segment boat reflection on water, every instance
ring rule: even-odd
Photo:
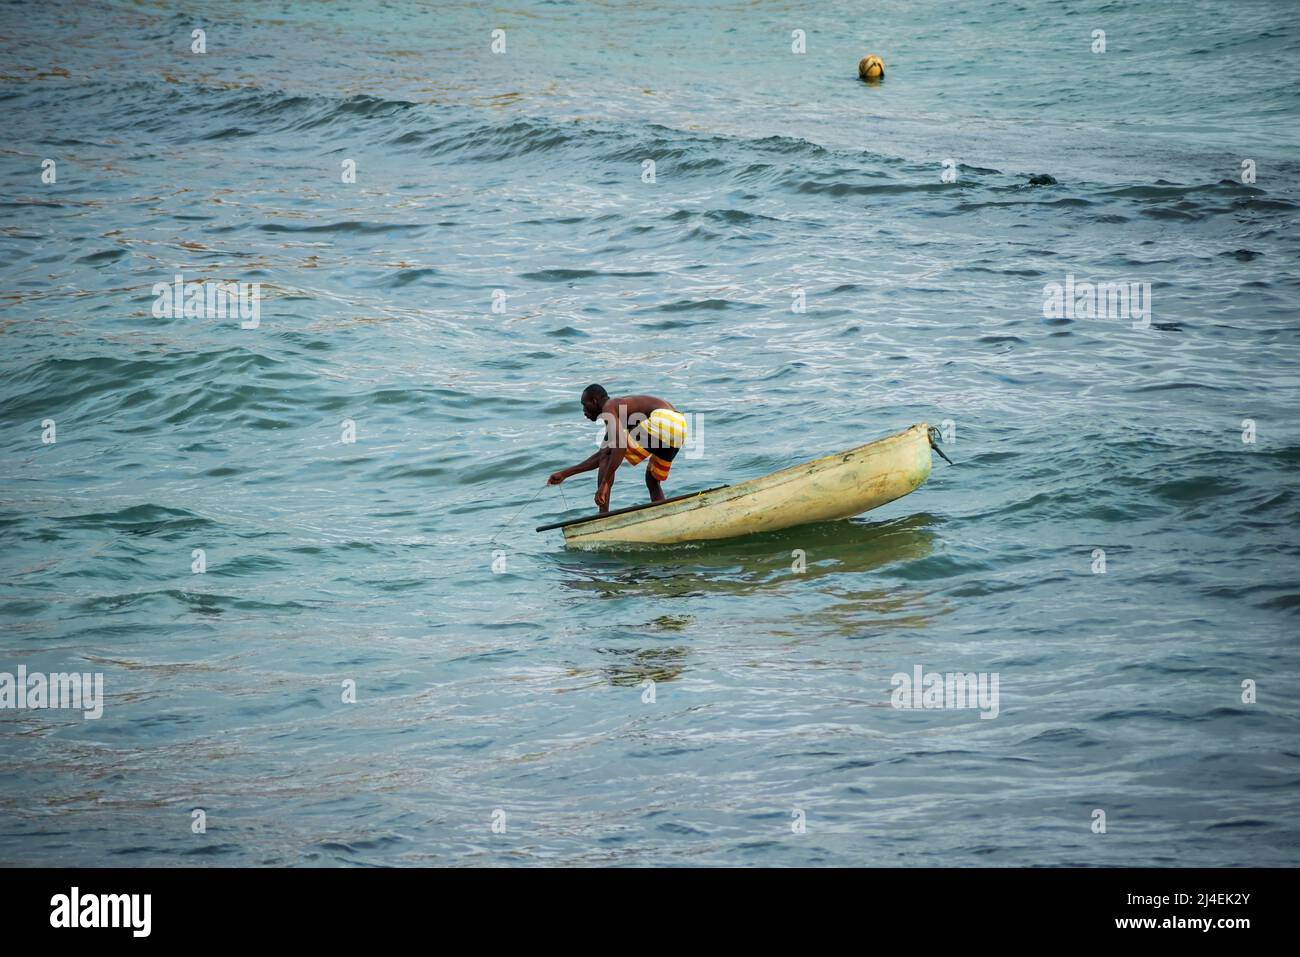
[[[573,594],[562,601],[578,605],[598,601],[624,602],[648,599],[663,603],[657,616],[639,623],[622,609],[617,613],[626,623],[610,634],[616,640],[597,649],[611,658],[603,673],[612,684],[627,687],[676,679],[689,667],[689,657],[703,632],[714,637],[719,629],[709,624],[722,607],[710,599],[724,598],[727,618],[765,621],[765,631],[791,643],[824,641],[826,636],[856,639],[927,625],[934,610],[916,588],[859,577],[902,563],[920,562],[934,553],[936,517],[923,513],[885,522],[845,521],[816,524],[726,541],[667,546],[625,546],[597,551],[561,550],[550,557],[565,574],[562,585]],[[738,597],[756,602],[750,609],[729,603]]]
[[[931,529],[939,521],[925,512],[886,522],[843,521],[814,524],[731,540],[664,546],[610,546],[599,551],[564,550],[552,557],[559,568],[570,573],[563,586],[599,597],[677,597],[722,593],[739,596],[760,589],[767,590],[787,580],[793,585],[827,576],[870,572],[895,563],[916,561],[929,557],[935,545]]]

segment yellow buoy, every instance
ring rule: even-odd
[[[861,59],[858,65],[859,77],[865,81],[877,81],[883,79],[885,71],[885,64],[881,57],[874,55],[867,55]]]

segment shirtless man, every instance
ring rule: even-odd
[[[599,469],[595,502],[602,514],[609,510],[610,495],[616,470],[625,459],[634,466],[648,457],[646,483],[652,502],[665,499],[661,483],[668,476],[672,461],[686,442],[686,419],[671,404],[660,398],[644,395],[610,397],[604,387],[593,383],[582,392],[581,401],[584,414],[591,421],[602,420],[606,426],[606,435],[599,450],[580,464],[552,473],[547,483],[556,486],[572,475]]]

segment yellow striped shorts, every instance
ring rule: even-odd
[[[625,461],[634,467],[649,456],[648,469],[650,475],[661,481],[668,477],[672,461],[685,444],[687,437],[687,425],[685,417],[681,413],[667,409],[656,409],[643,421],[625,434],[626,444]]]

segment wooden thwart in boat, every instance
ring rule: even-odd
[[[562,527],[567,545],[630,543],[663,544],[734,537],[810,523],[848,518],[902,497],[923,483],[931,471],[931,449],[927,425],[921,423],[895,435],[734,485],[725,486],[555,524],[540,526],[538,532]]]

